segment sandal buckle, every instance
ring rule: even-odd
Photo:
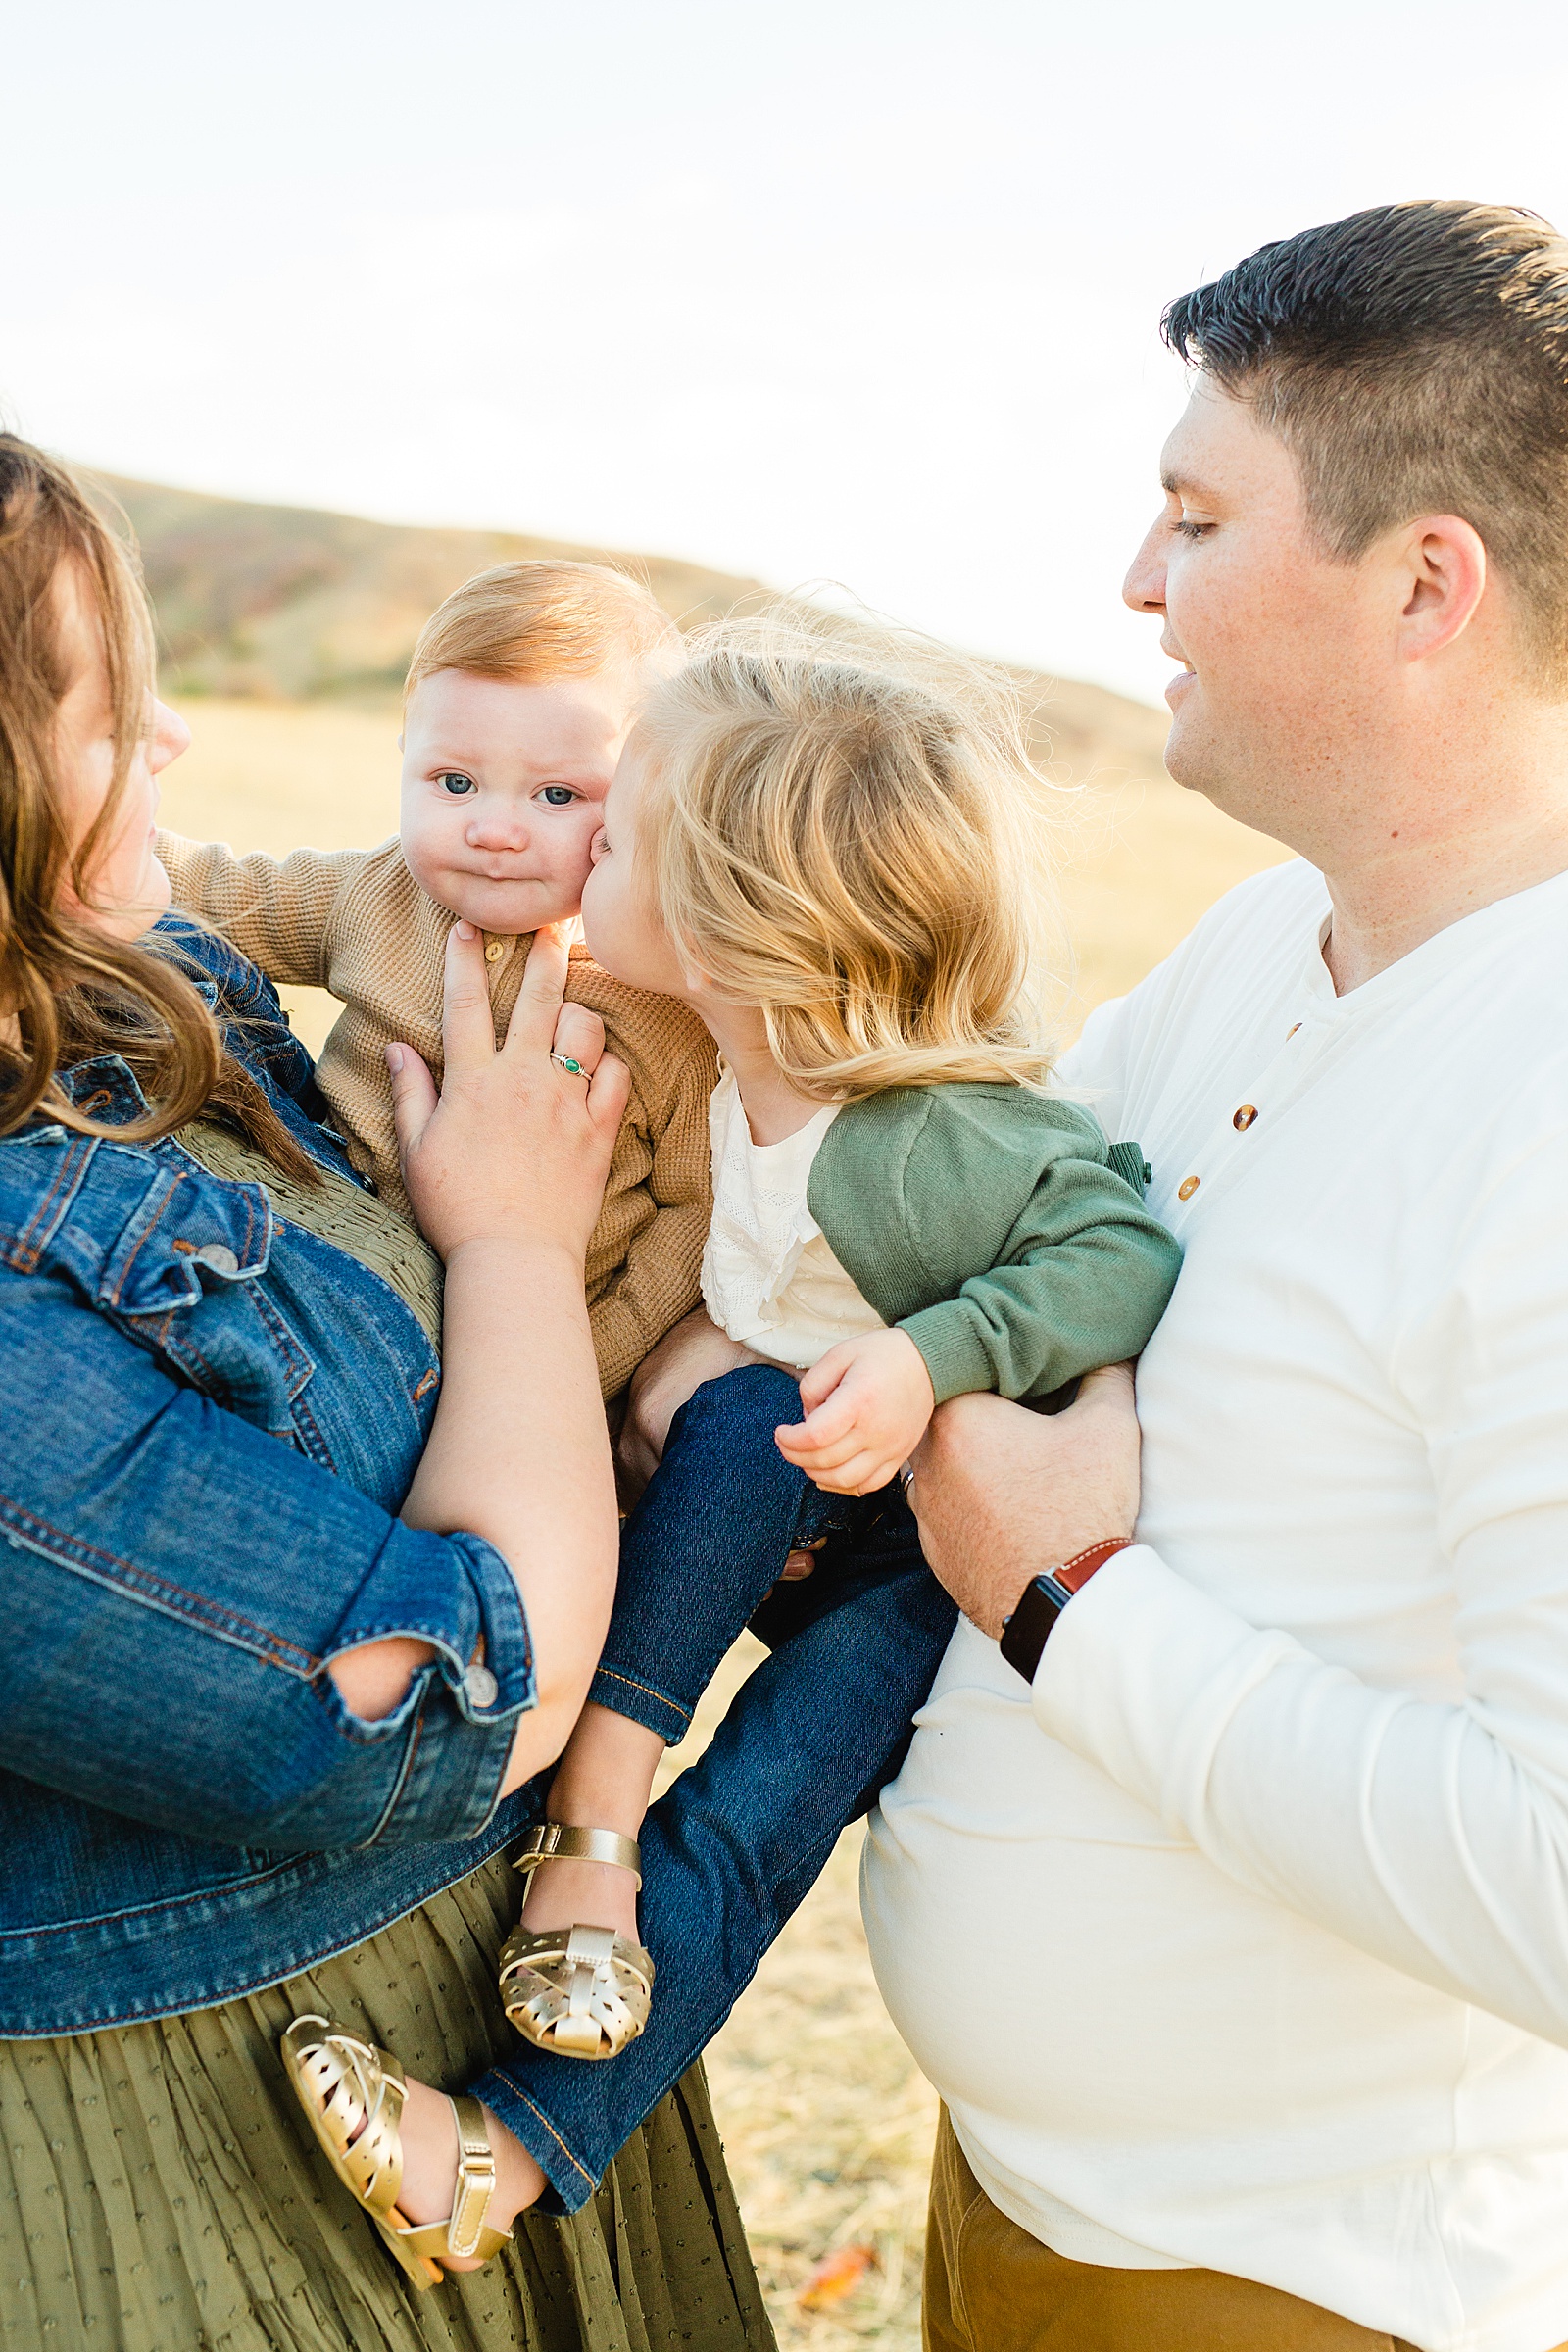
[[[497,2179],[493,2156],[478,2159],[466,2152],[460,2162],[448,2236],[452,2252],[462,2259],[477,2252]]]
[[[452,2209],[447,2230],[450,2251],[462,2259],[477,2253],[497,2181],[496,2164],[482,2106],[468,2094],[450,2100],[460,2155]]]

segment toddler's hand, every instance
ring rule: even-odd
[[[931,1381],[919,1349],[904,1331],[889,1328],[838,1344],[801,1378],[801,1397],[807,1415],[801,1424],[780,1426],[775,1433],[780,1451],[824,1491],[858,1495],[877,1491],[892,1479],[922,1438],[936,1405]]]

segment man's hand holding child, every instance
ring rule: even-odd
[[[893,1327],[840,1342],[800,1377],[805,1419],[799,1424],[781,1425],[775,1433],[780,1451],[824,1491],[858,1495],[872,1493],[889,1483],[920,1443],[936,1406],[932,1383],[920,1350],[905,1332]]]

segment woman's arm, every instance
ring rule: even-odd
[[[0,1385],[35,1406],[11,1418],[0,1479],[0,1556],[8,1562],[0,1760],[25,1777],[134,1818],[229,1843],[289,1848],[472,1836],[504,1793],[554,1758],[582,1699],[608,1618],[617,1544],[609,1452],[583,1306],[580,1267],[618,1113],[619,1071],[603,1063],[591,1089],[548,1060],[561,962],[548,942],[505,1054],[479,1054],[462,984],[471,938],[454,949],[456,1046],[442,1102],[404,1099],[416,1181],[453,1268],[446,1392],[404,1522],[276,1439],[185,1386],[92,1301],[119,1298],[85,1232],[51,1266],[11,1250],[0,1333]],[[593,1038],[571,1034],[580,1058],[593,1055]],[[152,1203],[169,1215],[177,1186]]]
[[[604,1639],[614,1587],[618,1533],[613,1474],[584,1295],[583,1263],[628,1090],[624,1066],[605,1054],[599,1016],[561,1000],[566,971],[566,941],[556,929],[535,936],[505,1046],[497,1053],[480,938],[462,922],[449,935],[444,1024],[445,1075],[440,1098],[420,1057],[408,1046],[390,1050],[404,1181],[422,1229],[446,1261],[444,1379],[433,1431],[403,1509],[407,1524],[447,1534],[462,1529],[485,1538],[510,1564],[533,1634],[538,1692],[502,1788],[507,1792],[557,1755],[580,1710]],[[551,1061],[553,1046],[592,1074],[587,1082]]]
[[[69,1266],[5,1275],[0,1329],[0,1385],[12,1400],[0,1472],[0,1539],[5,1635],[0,1672],[0,1763],[26,1779],[137,1821],[224,1843],[285,1850],[470,1837],[489,1819],[535,1693],[530,1630],[506,1561],[479,1537],[417,1532],[304,1454],[197,1392],[85,1298]],[[335,1686],[334,1662],[367,1656],[389,1632],[418,1655],[392,1706],[360,1710]],[[495,1681],[474,1692],[469,1669],[481,1657]]]

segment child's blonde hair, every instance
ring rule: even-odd
[[[760,1006],[776,1064],[796,1085],[826,1100],[851,1101],[893,1087],[975,1080],[1041,1086],[1051,1068],[1042,999],[1058,946],[1045,785],[1030,762],[1018,696],[1007,678],[913,636],[794,610],[712,626],[691,642],[688,665],[656,689],[637,727],[649,781],[638,828],[658,907],[680,952],[725,996]]]
[[[416,643],[405,686],[405,701],[424,678],[446,668],[531,685],[563,676],[594,674],[618,662],[640,662],[661,648],[679,648],[679,630],[643,584],[613,567],[575,561],[539,560],[496,565],[470,577],[445,600],[425,624]]]

